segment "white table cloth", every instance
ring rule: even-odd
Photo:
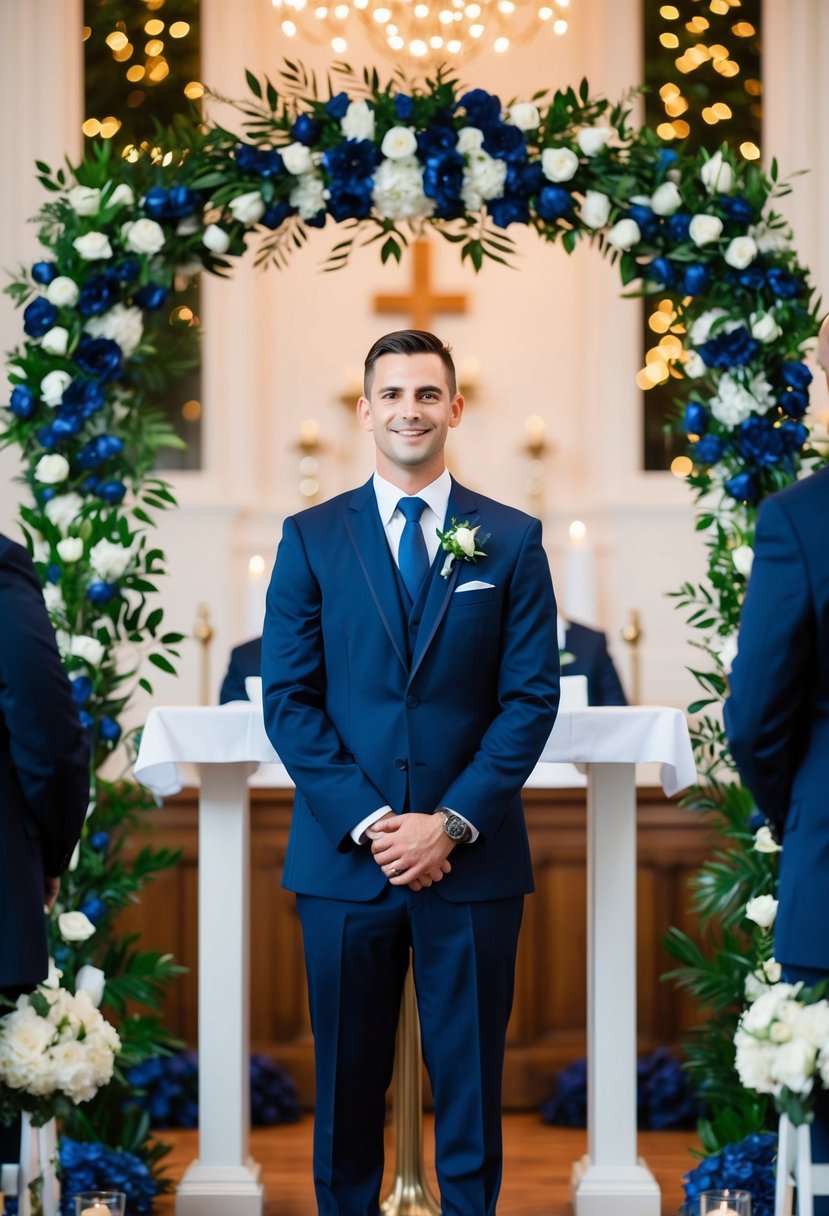
[[[248,921],[249,807],[247,781],[258,765],[279,763],[265,734],[260,707],[242,702],[216,708],[162,707],[149,712],[134,772],[136,779],[163,797],[190,783],[201,785],[199,820],[199,1024],[200,1076],[199,1158],[188,1169],[177,1191],[177,1214],[187,1216],[262,1216],[263,1195],[256,1164],[248,1157]],[[670,707],[594,708],[561,712],[541,758],[544,763],[573,762],[586,767],[588,792],[588,1153],[573,1169],[573,1202],[576,1216],[660,1216],[660,1193],[654,1178],[636,1152],[636,1012],[635,1003],[636,763],[658,762],[665,794],[672,795],[694,782],[696,774],[684,714]]]

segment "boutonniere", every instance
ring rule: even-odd
[[[576,661],[576,656],[565,649],[560,649],[559,652],[560,668],[573,663]]]
[[[487,543],[490,534],[478,537],[480,525],[472,527],[469,521],[457,522],[453,516],[451,527],[445,532],[436,531],[442,547],[448,554],[441,570],[441,577],[448,578],[456,559],[475,563],[479,557],[487,556],[485,551],[477,546]]]

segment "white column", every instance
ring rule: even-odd
[[[262,1216],[264,1196],[258,1166],[249,1156],[249,800],[246,782],[256,764],[200,765],[201,790],[199,808],[199,1157],[188,1168],[177,1190],[176,1216]]]
[[[636,797],[634,764],[590,764],[588,774],[588,1153],[573,1169],[573,1202],[576,1216],[660,1216],[660,1187],[637,1153],[636,1047]]]

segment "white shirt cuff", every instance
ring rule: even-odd
[[[391,812],[392,808],[387,805],[373,812],[358,823],[350,834],[355,843],[360,844],[364,844],[368,839],[365,834],[370,826],[379,819]]]
[[[479,830],[464,816],[453,810],[449,806],[442,808],[455,815],[465,823],[469,828],[471,832],[471,837],[467,843],[472,843],[479,837]]]

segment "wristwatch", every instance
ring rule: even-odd
[[[472,833],[470,826],[466,821],[446,808],[442,807],[437,810],[443,817],[443,831],[451,840],[457,843],[467,843],[471,839]]]

